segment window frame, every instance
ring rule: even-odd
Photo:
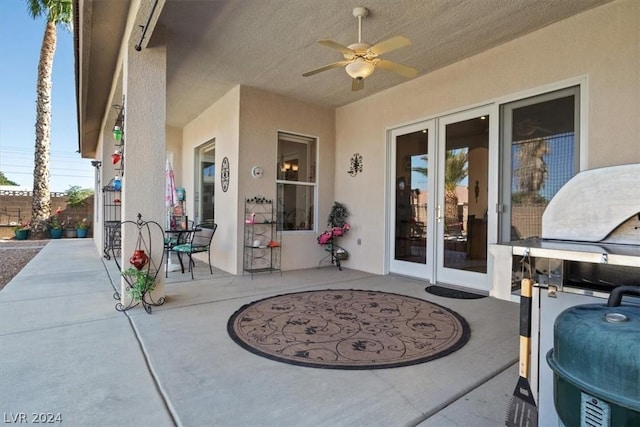
[[[276,201],[278,202],[279,198],[279,185],[292,185],[313,188],[313,193],[312,197],[313,209],[312,214],[314,219],[313,225],[310,229],[298,230],[284,230],[283,225],[281,220],[282,216],[279,203],[276,204],[276,213],[278,220],[277,227],[279,231],[285,234],[292,233],[316,233],[318,228],[318,190],[319,170],[318,166],[319,160],[319,148],[320,142],[317,136],[308,135],[286,131],[278,130],[276,137],[276,178],[275,182],[276,186]],[[313,177],[313,181],[304,181],[280,179],[279,176],[281,160],[279,154],[279,145],[281,140],[309,145],[315,142],[315,153],[311,149],[307,147],[307,155],[311,158],[311,153],[315,158],[314,162],[309,161],[309,169]]]

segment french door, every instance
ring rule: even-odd
[[[487,247],[489,241],[495,241],[495,218],[488,206],[495,206],[497,181],[497,144],[495,136],[496,116],[491,106],[446,116],[397,129],[391,132],[390,198],[392,207],[389,212],[390,272],[425,279],[433,283],[441,282],[479,289],[487,289]]]
[[[436,250],[436,281],[482,290],[488,290],[487,269],[488,242],[495,242],[496,228],[495,210],[489,208],[494,206],[497,199],[498,171],[497,116],[495,107],[485,107],[443,117],[438,120],[438,162],[436,236],[435,240]]]
[[[435,146],[435,121],[430,120],[391,131],[390,199],[389,247],[390,271],[394,273],[433,280],[433,217],[433,196],[435,188],[435,175],[433,171]]]

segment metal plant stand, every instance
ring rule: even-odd
[[[155,283],[159,273],[159,266],[163,266],[165,253],[164,244],[160,245],[162,256],[158,265],[153,261],[152,240],[164,242],[164,231],[162,226],[154,221],[143,221],[139,212],[137,221],[124,221],[120,223],[119,229],[135,226],[138,234],[136,248],[133,255],[128,259],[129,267],[123,271],[120,264],[119,257],[115,253],[121,249],[112,246],[111,251],[119,271],[127,284],[125,291],[129,296],[127,305],[122,304],[120,293],[115,290],[113,298],[119,301],[115,306],[116,310],[123,312],[141,305],[149,315],[152,311],[152,306],[160,306],[164,304],[165,298],[161,297],[156,301],[151,297],[151,292],[155,287]]]
[[[103,248],[104,258],[109,259],[114,252],[117,256],[121,255],[119,251],[121,243],[120,239],[121,235],[120,231],[121,217],[121,192],[114,187],[113,180],[107,186],[103,187],[103,220],[104,230],[103,241],[104,243]]]

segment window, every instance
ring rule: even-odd
[[[316,152],[317,146],[316,139],[308,137],[279,132],[278,138],[276,174],[277,178],[277,208],[278,228],[283,231],[294,230],[314,230],[316,183]]]
[[[501,242],[541,236],[541,220],[543,211],[556,193],[579,169],[579,149],[580,145],[579,124],[579,87],[573,87],[509,103],[501,106],[502,122],[502,199]]]

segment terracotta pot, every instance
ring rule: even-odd
[[[138,270],[140,270],[146,265],[148,261],[148,257],[144,251],[145,250],[135,250],[133,254],[129,260],[132,265]]]

